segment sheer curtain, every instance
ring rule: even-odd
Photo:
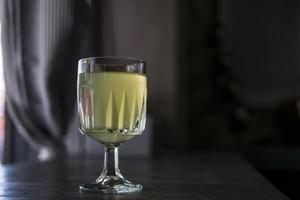
[[[77,58],[101,54],[100,14],[101,1],[63,0],[47,0],[43,1],[37,0],[0,0],[0,12],[2,27],[2,37],[4,72],[7,93],[6,98],[6,107],[8,122],[11,121],[11,125],[7,125],[6,142],[5,140],[6,151],[4,158],[4,162],[11,160],[11,152],[13,148],[12,134],[14,129],[23,136],[38,153],[38,158],[42,160],[47,160],[59,155],[63,155],[65,151],[63,139],[70,129],[70,122],[74,117],[75,113]]]

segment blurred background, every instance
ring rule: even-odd
[[[209,150],[216,151],[237,151],[244,155],[270,181],[291,198],[299,199],[300,193],[296,186],[300,183],[300,59],[300,3],[295,0],[275,0],[271,1],[249,0],[184,0],[125,0],[121,1],[111,0],[25,0],[0,0],[1,32],[0,65],[0,137],[4,164],[32,160],[48,160],[64,154],[94,154],[101,151],[101,147],[89,139],[82,136],[77,132],[76,91],[77,62],[79,58],[94,56],[109,56],[136,57],[144,59],[147,63],[148,90],[149,90],[147,129],[145,134],[123,146],[120,153],[129,156],[157,157],[162,155],[192,153]]]

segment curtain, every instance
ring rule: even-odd
[[[31,146],[39,152],[40,159],[46,160],[55,156],[64,154],[65,150],[62,138],[68,133],[70,121],[76,114],[76,86],[77,62],[79,58],[101,54],[100,47],[101,42],[100,11],[100,1],[76,0],[28,0],[24,1],[20,0],[0,0],[0,9],[2,28],[2,37],[4,72],[6,88],[6,108],[7,116],[11,121],[16,130],[29,142]],[[11,153],[7,152],[4,156],[4,161],[9,159]],[[8,130],[6,137],[8,142],[11,133]],[[10,145],[7,141],[5,145]]]

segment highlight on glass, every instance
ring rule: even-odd
[[[87,192],[112,193],[122,193],[137,192],[142,190],[142,185],[133,183],[124,178],[119,170],[118,149],[120,144],[142,134],[145,128],[146,118],[147,90],[146,65],[143,60],[131,58],[103,57],[81,58],[78,63],[77,96],[78,110],[80,126],[80,132],[92,138],[103,145],[105,149],[104,164],[102,172],[98,178],[92,183],[81,185],[79,190]]]

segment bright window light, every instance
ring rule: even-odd
[[[2,52],[1,35],[1,21],[0,24],[0,152],[2,156],[3,149],[3,145],[5,130],[5,115],[4,111],[5,105],[5,87],[4,82],[3,65],[3,56]]]

